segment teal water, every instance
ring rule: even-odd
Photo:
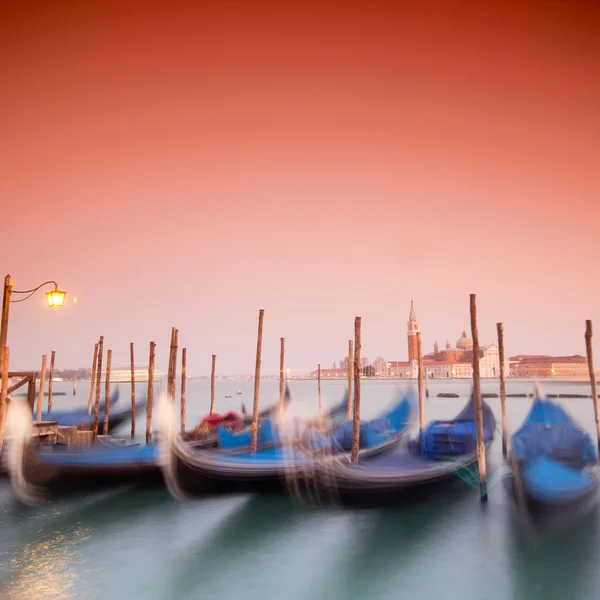
[[[164,490],[121,489],[58,500],[39,508],[24,507],[14,499],[8,481],[0,481],[0,596],[1,600],[133,598],[156,599],[229,598],[341,599],[356,598],[382,599],[408,597],[415,600],[436,598],[501,600],[532,599],[597,599],[600,593],[600,539],[597,513],[568,530],[535,544],[521,531],[499,479],[504,472],[499,435],[490,456],[490,495],[488,505],[480,505],[477,491],[464,484],[455,492],[429,502],[383,510],[353,510],[307,505],[285,496],[235,496],[178,503]],[[469,392],[469,381],[431,381],[431,396],[426,402],[426,420],[452,417],[462,408]],[[362,381],[362,417],[369,419],[391,403],[398,383],[390,381]],[[242,400],[251,411],[252,382],[221,381],[216,384],[216,410],[238,409]],[[209,382],[193,381],[188,384],[188,425],[195,424],[209,408]],[[316,382],[292,381],[290,385],[295,409],[300,415],[316,413]],[[593,407],[590,399],[561,400],[581,425],[594,435]],[[510,398],[507,404],[509,431],[517,430],[532,401],[527,398]],[[345,388],[343,382],[323,382],[323,402],[326,407],[340,400]],[[87,404],[87,392],[83,383],[78,383],[78,396],[60,396],[53,401],[56,408]],[[549,393],[589,393],[589,385],[557,382],[544,388]],[[265,406],[277,400],[278,381],[261,382],[261,397]],[[510,381],[508,392],[533,392],[533,383]],[[137,417],[137,438],[143,440],[145,415]],[[482,392],[498,392],[498,382],[483,382]],[[458,399],[433,397],[440,391],[461,393]],[[500,424],[499,400],[491,399],[490,403]],[[128,401],[129,386],[124,384],[119,405]],[[57,391],[71,390],[69,382],[54,384]],[[128,423],[119,432],[128,436]]]

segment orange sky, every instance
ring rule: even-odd
[[[327,366],[344,355],[356,315],[363,317],[363,353],[372,360],[379,354],[390,360],[406,359],[406,324],[411,298],[415,303],[427,351],[435,340],[453,342],[468,325],[468,293],[477,292],[482,343],[494,341],[496,320],[504,321],[507,352],[584,353],[585,318],[600,322],[598,270],[600,210],[600,8],[593,2],[369,2],[222,2],[212,3],[4,3],[0,9],[0,125],[0,186],[5,234],[0,266],[17,280],[17,288],[29,288],[46,279],[58,279],[71,300],[63,311],[44,310],[42,297],[12,306],[9,337],[13,368],[34,368],[41,354],[57,350],[57,367],[88,366],[95,339],[102,334],[116,357],[127,358],[129,341],[135,341],[141,361],[154,339],[165,371],[170,326],[180,328],[180,342],[188,347],[189,372],[206,373],[216,352],[220,372],[252,372],[258,308],[266,309],[263,371],[276,372],[280,335],[287,338],[287,362],[291,369],[311,369],[318,361]]]

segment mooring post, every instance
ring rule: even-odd
[[[95,389],[95,394],[93,420],[93,440],[96,441],[98,434],[100,398],[102,368],[103,346],[103,336],[100,336],[98,344],[98,352],[97,367]]]
[[[187,360],[187,349],[182,347],[182,364],[181,377],[180,400],[180,418],[181,434],[185,433],[186,409],[186,390],[187,368],[186,362]]]
[[[55,355],[55,351],[51,351],[50,368],[49,372],[48,387],[48,395],[47,410],[49,414],[52,409],[52,392],[54,372]]]
[[[175,397],[176,366],[178,343],[178,328],[172,328],[168,373],[167,390],[167,394],[170,402],[174,405]]]
[[[251,452],[255,453],[257,449],[258,419],[260,379],[261,355],[264,309],[260,309],[259,314],[257,341],[256,361],[255,366],[254,394],[253,411],[253,418],[251,432],[251,443],[250,448]]]
[[[284,362],[285,344],[285,340],[282,336],[280,339],[280,362],[279,385],[279,409],[280,417],[283,411],[284,391]]]
[[[499,370],[500,388],[502,439],[502,454],[506,459],[508,451],[507,444],[507,428],[506,405],[506,388],[505,373],[504,350],[503,327],[503,323],[497,323],[497,329],[499,353]]]
[[[421,433],[424,428],[424,410],[423,387],[423,364],[422,353],[421,336],[420,332],[417,332],[417,341],[418,363],[418,389],[419,411],[419,426]]]
[[[109,431],[109,421],[110,399],[110,380],[111,366],[112,350],[108,348],[107,353],[106,367],[105,382],[105,393],[104,412],[103,431],[103,435],[108,435]]]
[[[351,459],[353,463],[358,463],[360,436],[360,370],[361,330],[361,317],[356,317],[354,326],[355,332],[353,370],[354,368],[354,391],[353,414],[353,424],[352,447]]]
[[[74,376],[73,380],[73,384],[72,395],[76,395],[77,380],[77,376]]]
[[[349,422],[353,417],[353,411],[352,382],[354,375],[354,368],[353,345],[353,341],[349,339],[348,362],[347,368],[348,370],[348,395],[347,418]]]
[[[215,392],[215,371],[216,355],[212,355],[211,376],[211,388],[210,392],[211,396],[210,409],[210,414],[212,414],[214,410]]]
[[[318,385],[318,410],[319,420],[321,420],[322,416],[322,407],[321,386],[321,366],[322,365],[318,364],[318,371],[317,375]]]
[[[27,400],[30,412],[33,414],[35,407],[35,393],[37,377],[36,373],[32,371],[28,385],[27,396]]]
[[[472,365],[473,371],[473,390],[475,409],[476,425],[477,455],[479,471],[481,502],[487,502],[487,487],[486,456],[483,426],[483,411],[480,384],[480,365],[479,344],[476,311],[476,294],[470,294],[470,306],[471,328],[473,344],[473,361]]]
[[[600,419],[599,414],[597,390],[593,359],[592,344],[592,320],[586,320],[586,331],[585,335],[588,367],[590,379],[593,404],[594,408],[594,413],[597,435],[598,449],[600,453]]]
[[[98,350],[98,342],[94,346],[94,350],[92,368],[90,382],[90,389],[88,401],[88,414],[91,414],[92,410],[95,384],[97,364]]]
[[[136,416],[135,393],[135,374],[134,351],[134,343],[130,341],[130,362],[131,384],[131,439],[134,439],[136,430]]]
[[[38,397],[36,417],[36,422],[41,422],[42,418],[42,412],[44,391],[46,375],[46,367],[47,355],[42,355],[42,361],[40,379],[40,384],[38,392]]]
[[[152,441],[152,406],[153,402],[154,380],[155,350],[156,344],[152,340],[149,344],[149,355],[148,378],[147,404],[146,409],[146,444],[149,445]]]
[[[0,366],[2,370],[1,376],[0,399],[0,453],[2,450],[5,433],[5,427],[7,407],[8,376],[9,366],[9,359],[10,351],[8,347],[4,346],[0,346]]]
[[[425,397],[428,398],[429,398],[430,393],[429,390],[429,382],[428,377],[429,379],[429,373],[428,369],[424,369],[425,385]]]

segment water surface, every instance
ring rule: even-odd
[[[121,489],[58,500],[37,508],[24,507],[14,499],[8,481],[0,481],[0,596],[3,600],[58,599],[142,598],[146,600],[199,598],[328,599],[368,598],[372,600],[405,597],[415,600],[437,598],[466,600],[597,599],[600,593],[600,537],[596,512],[568,531],[534,545],[521,531],[500,481],[504,468],[499,435],[490,456],[490,492],[488,505],[480,505],[477,491],[462,483],[456,491],[429,502],[381,510],[354,510],[308,505],[282,495],[262,496],[242,495],[178,503],[164,490]],[[426,420],[453,417],[463,406],[469,392],[469,381],[430,381],[431,398],[426,400]],[[396,381],[362,381],[362,414],[365,419],[375,416],[391,402],[399,386]],[[219,381],[216,386],[216,410],[238,409],[242,400],[251,411],[253,382]],[[208,410],[210,395],[208,381],[191,381],[188,385],[188,424],[196,423]],[[314,414],[317,405],[315,381],[291,381],[293,403],[300,414]],[[595,435],[592,399],[560,400],[590,433]],[[532,399],[509,398],[507,404],[509,431],[516,430],[527,413]],[[340,381],[327,381],[322,384],[324,406],[334,405],[342,396],[346,385]],[[87,390],[80,381],[77,396],[60,396],[53,399],[56,408],[87,404]],[[555,382],[545,388],[548,393],[589,393],[589,385]],[[261,382],[263,407],[277,400],[278,381]],[[533,392],[532,382],[509,381],[508,392]],[[144,414],[137,418],[137,439],[144,440]],[[482,392],[498,392],[498,382],[484,381]],[[436,398],[438,391],[460,393],[460,398]],[[129,401],[129,386],[124,384],[119,404]],[[491,399],[490,403],[500,424],[499,400]],[[55,384],[56,391],[71,390],[69,382]],[[127,437],[130,424],[125,424],[119,432]]]

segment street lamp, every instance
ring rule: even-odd
[[[21,302],[26,300],[36,293],[42,287],[49,284],[54,284],[54,289],[46,293],[48,303],[50,307],[59,307],[63,306],[66,292],[58,290],[58,284],[54,281],[47,281],[30,290],[19,291],[13,290],[14,282],[10,275],[6,275],[4,285],[2,312],[0,324],[0,363],[2,371],[2,377],[0,383],[0,450],[2,449],[4,438],[4,426],[6,415],[6,402],[8,390],[8,357],[6,345],[9,313],[9,307],[11,302]],[[26,295],[22,298],[11,300],[11,294],[19,294]]]
[[[22,291],[14,290],[14,281],[9,274],[5,276],[2,313],[0,328],[0,353],[6,345],[9,310],[10,303],[22,302],[28,299],[36,293],[41,288],[49,284],[54,284],[54,289],[46,293],[48,305],[53,308],[58,308],[63,306],[66,292],[59,290],[57,282],[52,280],[46,281],[34,288]],[[10,299],[13,294],[25,295],[23,298],[15,299]]]
[[[54,281],[55,289],[46,293],[47,300],[50,307],[54,308],[55,307],[62,307],[64,303],[65,295],[66,297],[66,292],[58,290],[58,285]]]

